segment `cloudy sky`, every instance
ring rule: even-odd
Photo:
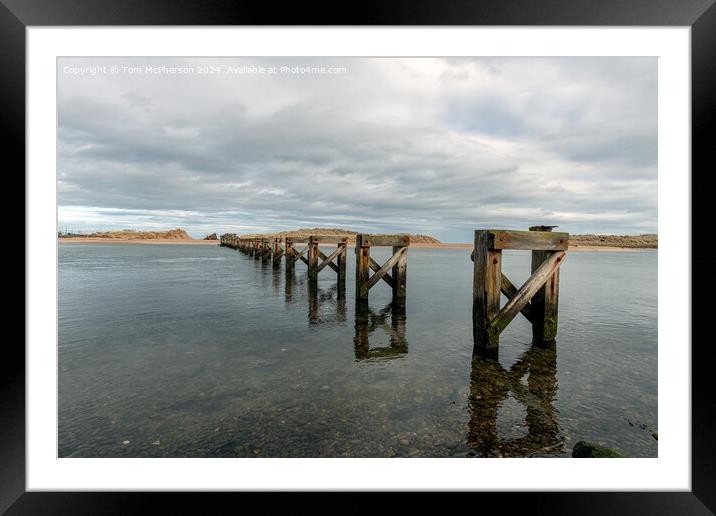
[[[58,61],[58,224],[71,230],[150,229],[186,228],[196,238],[212,232],[251,232],[312,227],[342,227],[369,232],[405,232],[429,234],[447,242],[470,242],[475,228],[525,229],[533,224],[553,224],[570,233],[657,233],[657,58],[578,58],[190,58],[65,58]],[[170,67],[177,67],[186,73],[171,73]]]

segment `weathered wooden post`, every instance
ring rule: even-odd
[[[293,239],[286,236],[285,241],[285,248],[284,252],[285,256],[285,269],[287,273],[291,272],[295,270],[295,264],[296,260],[293,253],[295,253]]]
[[[360,311],[367,311],[368,305],[368,289],[363,290],[363,286],[369,281],[370,257],[370,246],[366,240],[367,235],[359,234],[356,237],[355,251],[356,255],[356,309],[360,309]]]
[[[318,278],[318,269],[319,247],[319,238],[310,235],[308,245],[308,278],[310,283],[316,283]]]
[[[254,240],[254,258],[255,260],[259,260],[261,256],[261,239],[257,238],[255,239]]]
[[[532,324],[533,342],[539,345],[554,342],[557,333],[558,319],[559,269],[558,267],[546,282],[532,298],[530,311]],[[538,250],[532,250],[531,271],[533,274],[540,265],[556,251]],[[528,230],[551,232],[554,226],[532,226]]]
[[[340,250],[340,251],[337,257],[338,274],[338,278],[339,292],[341,291],[341,286],[345,290],[346,271],[347,265],[347,242],[342,244],[338,242],[337,246]]]
[[[491,249],[491,236],[489,232],[477,230],[475,234],[473,289],[473,333],[475,345],[486,348],[497,348],[499,341],[499,334],[493,336],[489,332],[489,323],[500,311],[501,273],[502,250]]]
[[[558,269],[564,260],[568,246],[569,233],[552,233],[551,227],[537,226],[528,231],[484,230],[475,230],[473,294],[473,331],[475,346],[486,349],[497,349],[500,334],[518,313],[522,313],[533,325],[533,341],[537,344],[554,341],[557,329],[557,319]],[[532,275],[518,290],[501,271],[502,249],[532,250]],[[500,310],[500,293],[506,294],[509,302]],[[535,296],[541,289],[545,290],[543,300],[537,300]]]
[[[275,238],[273,245],[273,254],[272,258],[273,262],[273,268],[279,268],[280,266],[281,258],[283,254],[283,250],[281,247],[281,238]]]
[[[270,243],[269,239],[265,238],[263,238],[262,240],[261,238],[262,252],[262,257],[261,255],[262,262],[267,263],[271,255],[271,250]]]
[[[392,288],[393,313],[405,311],[406,302],[406,288],[407,266],[407,252],[403,252],[393,267],[392,272],[393,283]],[[404,246],[393,246],[392,249],[394,255],[398,254]]]

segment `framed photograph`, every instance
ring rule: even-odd
[[[706,305],[691,304],[692,243],[692,169],[705,167],[708,129],[714,109],[716,8],[707,0],[664,6],[641,2],[569,3],[548,0],[527,9],[517,2],[434,4],[363,4],[351,20],[314,7],[273,12],[264,7],[205,2],[192,5],[2,0],[4,133],[9,155],[25,170],[26,347],[10,346],[3,379],[2,486],[0,509],[11,514],[55,512],[92,513],[114,506],[137,511],[152,493],[168,491],[406,491],[527,492],[522,506],[550,513],[658,512],[708,514],[714,510],[713,388],[708,381],[708,350],[692,344],[692,320]]]

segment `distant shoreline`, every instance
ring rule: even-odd
[[[177,245],[219,245],[219,241],[215,240],[182,240],[160,239],[122,239],[100,238],[76,237],[68,237],[64,238],[59,238],[57,242],[75,244],[79,243],[106,244],[138,244],[145,245],[149,244],[164,245],[176,244]],[[592,246],[582,245],[569,246],[569,251],[623,252],[640,251],[648,250],[657,251],[657,248],[641,247]],[[474,244],[462,243],[443,243],[439,244],[429,243],[411,243],[410,247],[415,248],[456,249],[472,249]]]
[[[219,240],[208,240],[164,239],[137,239],[103,238],[81,237],[63,237],[58,239],[59,243],[89,243],[112,244],[159,244],[164,245],[168,244],[191,245],[219,245]]]

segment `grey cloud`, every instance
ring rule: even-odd
[[[470,240],[470,230],[483,224],[516,227],[557,220],[570,231],[637,232],[656,231],[656,164],[655,61],[555,59],[551,60],[469,59],[431,61],[427,72],[421,60],[384,60],[331,58],[331,62],[348,66],[350,80],[320,77],[243,78],[235,84],[226,78],[187,78],[172,84],[159,78],[100,79],[90,88],[81,80],[60,75],[58,101],[58,169],[60,214],[69,213],[74,222],[84,214],[105,229],[123,224],[181,225],[196,232],[253,227],[272,229],[309,225],[346,225],[357,229],[432,232],[444,240]],[[538,70],[562,85],[554,92],[534,77]],[[520,76],[521,63],[530,74]],[[257,62],[234,59],[232,63]]]

